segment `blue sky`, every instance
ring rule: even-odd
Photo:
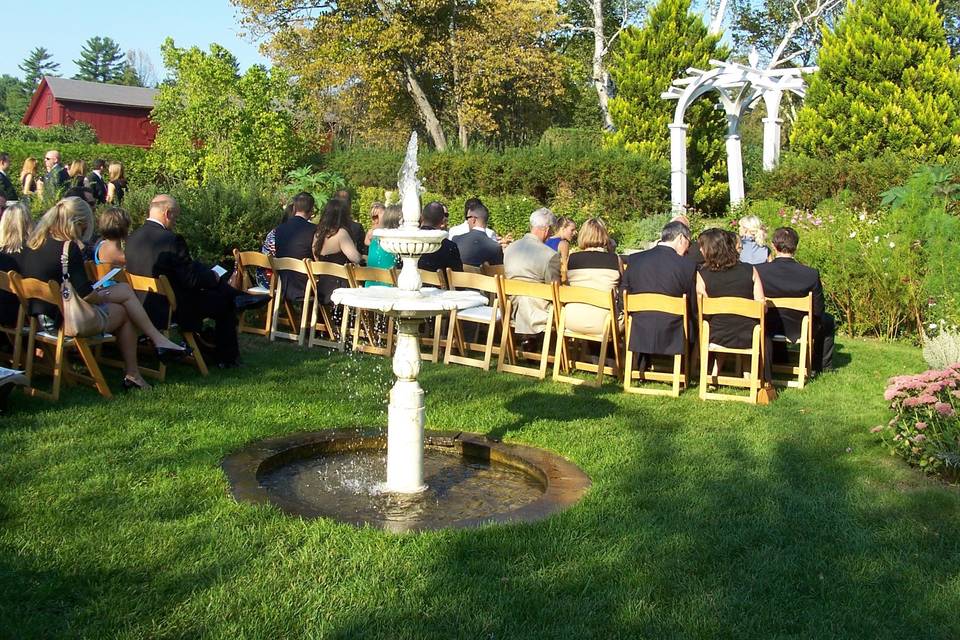
[[[123,50],[140,48],[150,57],[161,80],[163,75],[159,48],[165,37],[172,36],[179,47],[196,46],[206,49],[213,41],[224,46],[236,56],[242,70],[253,64],[268,62],[259,52],[258,44],[240,36],[239,13],[228,0],[194,0],[134,1],[117,3],[95,3],[58,0],[42,0],[38,3],[20,3],[15,7],[7,7],[4,13],[10,19],[3,28],[0,73],[23,77],[18,66],[34,47],[42,46],[52,53],[54,61],[60,63],[60,74],[67,78],[77,73],[73,60],[78,58],[84,41],[93,36],[108,36],[118,42]]]

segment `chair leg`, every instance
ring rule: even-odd
[[[700,399],[706,399],[707,395],[709,349],[709,326],[705,322],[701,329],[700,352],[700,376],[699,395]]]
[[[193,332],[182,332],[182,336],[184,340],[193,351],[192,358],[196,367],[202,376],[207,376],[209,372],[207,366],[197,343]]]
[[[596,383],[598,387],[603,385],[603,381],[604,373],[606,365],[606,355],[610,339],[610,335],[607,328],[605,330],[602,339],[598,363],[598,367]]]
[[[682,373],[682,366],[683,358],[682,354],[676,354],[674,357],[674,368],[673,391],[674,397],[679,397],[680,393]]]
[[[112,397],[109,387],[97,362],[89,346],[83,338],[75,338],[75,344],[87,369],[97,389],[102,396],[108,399]]]

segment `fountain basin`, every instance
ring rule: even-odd
[[[256,442],[224,459],[222,466],[231,484],[231,493],[237,501],[275,505],[285,513],[309,518],[326,517],[357,526],[368,525],[396,532],[473,527],[485,524],[538,521],[574,505],[592,485],[588,476],[568,460],[542,449],[496,442],[479,435],[460,432],[426,432],[426,491],[412,495],[387,493],[376,469],[382,472],[387,436],[380,430],[344,429],[298,434]]]
[[[373,232],[374,237],[379,239],[381,248],[390,253],[400,256],[419,256],[437,251],[447,236],[447,232],[443,230],[421,230],[415,226],[411,228],[403,227],[392,229],[378,229]]]
[[[334,304],[341,304],[354,308],[372,310],[403,318],[425,318],[456,309],[460,310],[489,304],[487,296],[475,291],[451,291],[428,287],[413,291],[409,291],[392,287],[373,287],[363,289],[341,288],[333,291],[331,297]]]

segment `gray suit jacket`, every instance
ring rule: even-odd
[[[538,283],[552,283],[560,280],[560,254],[548,247],[535,236],[529,233],[519,240],[508,246],[504,251],[504,269],[506,278]],[[513,316],[516,334],[535,334],[544,332],[552,310],[552,302],[522,296],[518,296],[513,299]]]

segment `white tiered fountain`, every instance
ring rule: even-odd
[[[332,292],[332,302],[354,308],[377,311],[398,318],[398,335],[392,370],[398,378],[390,393],[388,415],[386,491],[398,493],[418,493],[425,489],[423,467],[425,410],[424,393],[417,380],[420,370],[419,328],[424,319],[448,311],[486,305],[488,301],[481,293],[474,291],[446,291],[433,288],[423,288],[418,268],[419,256],[437,251],[447,234],[444,230],[423,230],[419,229],[421,184],[417,176],[417,132],[412,132],[398,182],[402,211],[402,223],[398,229],[379,229],[374,232],[383,249],[402,258],[403,264],[398,280],[398,287],[342,288]]]

